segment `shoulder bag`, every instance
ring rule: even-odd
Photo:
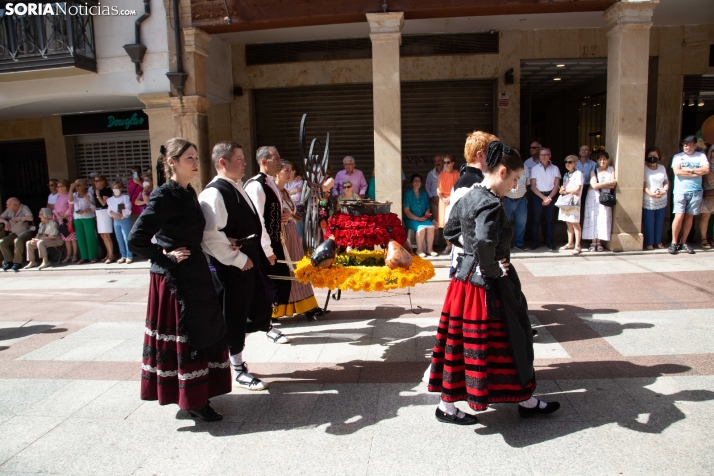
[[[599,190],[599,202],[603,205],[609,207],[614,207],[616,203],[616,199],[615,194],[611,191],[603,190]],[[595,175],[596,180],[599,184],[598,172],[596,168]]]

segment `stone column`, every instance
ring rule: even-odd
[[[174,118],[171,103],[171,96],[167,91],[162,93],[153,93],[141,94],[137,97],[146,105],[144,111],[147,115],[149,119],[150,150],[152,170],[156,171],[157,160],[159,155],[159,148],[174,136]]]
[[[606,126],[606,148],[611,155],[617,176],[617,204],[614,209],[611,247],[613,251],[633,251],[643,249],[643,237],[641,229],[644,165],[644,156],[646,144],[647,99],[650,32],[653,11],[659,0],[622,0],[609,8],[604,14],[608,27],[608,72]]]
[[[211,161],[210,157],[211,149],[208,140],[208,120],[207,113],[210,103],[206,96],[206,74],[205,61],[208,54],[208,44],[212,37],[208,33],[193,27],[183,28],[184,47],[184,70],[189,73],[184,90],[185,97],[171,97],[171,105],[174,118],[174,135],[189,140],[197,145],[200,162],[199,177],[193,185],[199,192],[211,179]]]
[[[401,109],[400,86],[400,56],[401,32],[404,22],[404,12],[386,13],[365,14],[371,28],[373,80],[374,128],[374,150],[376,199],[380,201],[392,201],[391,212],[401,215],[402,210],[402,184]],[[370,171],[364,170],[365,175],[369,176]]]

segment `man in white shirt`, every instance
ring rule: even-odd
[[[555,251],[554,238],[555,210],[555,202],[552,198],[558,193],[561,175],[559,168],[551,162],[551,152],[549,148],[541,148],[539,156],[541,162],[532,168],[530,181],[532,194],[534,194],[531,206],[533,217],[531,234],[532,242],[531,250],[537,249],[541,222],[541,218],[545,213],[546,227],[546,244],[551,251]]]
[[[290,277],[290,271],[286,263],[281,226],[291,218],[290,212],[283,212],[282,199],[274,178],[282,167],[282,160],[277,149],[272,146],[261,146],[256,153],[256,159],[260,169],[260,173],[248,181],[245,186],[245,191],[255,207],[261,224],[261,237],[260,244],[270,264],[265,269],[267,275],[273,276]],[[270,279],[276,295],[273,299],[273,304],[289,302],[291,282],[285,279]],[[278,344],[283,344],[290,341],[276,328],[271,328],[267,338]]]
[[[528,169],[529,175],[531,171],[534,166],[540,163],[540,152],[542,147],[541,143],[537,141],[533,141],[530,146],[530,157],[524,161],[524,167]]]
[[[506,215],[509,220],[513,219],[514,223],[514,241],[513,246],[520,251],[525,251],[525,243],[524,238],[526,227],[528,212],[528,203],[526,195],[530,181],[529,169],[524,166],[524,170],[519,179],[516,188],[512,189],[504,198],[505,210]]]
[[[439,205],[439,198],[437,193],[438,181],[438,175],[443,169],[443,156],[438,154],[432,157],[432,161],[434,168],[427,174],[425,182],[425,187],[430,204],[430,208],[433,220],[438,223]],[[434,243],[437,244],[441,241],[436,234]],[[443,229],[436,227],[437,233],[442,232],[443,234]]]
[[[236,375],[236,384],[248,390],[264,390],[268,385],[250,374],[243,358],[246,334],[258,331],[269,332],[272,307],[260,275],[267,262],[267,258],[259,242],[262,231],[259,217],[255,208],[243,188],[242,180],[246,164],[242,148],[238,143],[218,142],[213,148],[212,159],[217,175],[199,195],[199,201],[206,221],[202,244],[202,248],[206,254],[211,268],[213,279],[222,307],[226,324],[226,337],[229,347],[230,359]],[[245,241],[236,247],[237,240]]]
[[[23,261],[26,248],[26,242],[33,238],[35,232],[35,228],[33,224],[33,215],[28,206],[24,205],[15,197],[10,197],[6,202],[6,209],[0,216],[0,221],[4,226],[4,230],[3,237],[0,241],[0,248],[4,261],[2,270],[7,271],[11,269],[16,272],[20,269]]]

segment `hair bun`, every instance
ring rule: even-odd
[[[166,155],[166,149],[164,145],[160,145],[159,151],[161,155]]]
[[[507,154],[507,155],[511,153],[511,148],[499,141],[493,141],[488,145],[487,152],[486,163],[489,169],[495,167],[498,163],[500,159],[502,154]]]

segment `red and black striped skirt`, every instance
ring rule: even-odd
[[[536,387],[535,377],[523,387],[519,379],[511,351],[506,323],[500,319],[490,319],[487,310],[485,289],[453,278],[449,285],[437,332],[436,341],[433,351],[428,390],[432,392],[440,392],[444,401],[453,402],[466,400],[471,408],[478,411],[484,410],[492,403],[525,401],[531,397]]]
[[[142,400],[158,400],[161,405],[177,403],[181,409],[195,409],[205,405],[211,397],[231,392],[232,386],[231,370],[227,349],[206,356],[202,351],[194,354],[186,335],[181,335],[177,329],[180,312],[180,304],[171,292],[165,276],[159,274],[151,273],[143,351],[140,395]]]

